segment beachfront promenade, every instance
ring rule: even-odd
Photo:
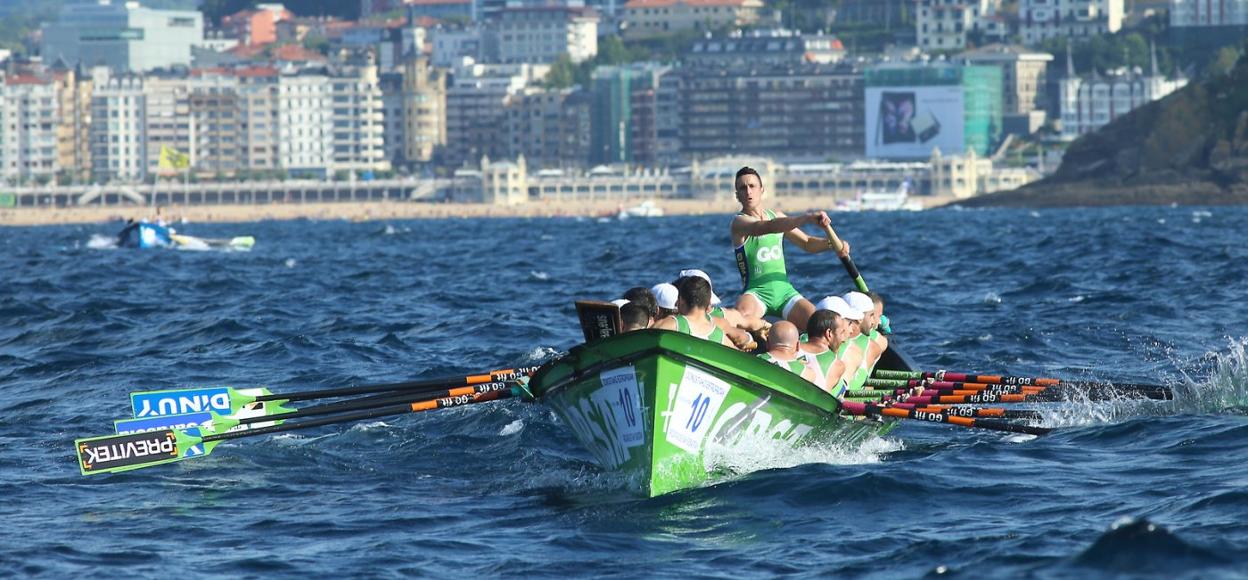
[[[0,191],[0,208],[42,208],[154,206],[244,205],[363,202],[418,200],[432,198],[439,190],[449,186],[449,180],[404,178],[346,181],[286,180],[203,183],[162,182],[155,184],[101,184],[62,186],[34,186],[12,187]]]

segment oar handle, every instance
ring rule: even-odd
[[[868,286],[850,256],[839,256],[844,244],[830,224],[824,226],[824,228],[829,244],[838,255],[849,276],[854,282],[859,291],[864,292],[868,292]]]

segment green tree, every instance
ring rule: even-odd
[[[1218,50],[1214,57],[1208,64],[1205,69],[1205,73],[1206,77],[1226,76],[1232,71],[1241,57],[1240,51],[1235,46],[1226,46]]]

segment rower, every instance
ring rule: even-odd
[[[622,297],[624,299],[637,304],[647,309],[648,316],[651,326],[658,316],[658,309],[656,299],[654,294],[650,289],[643,287],[634,287],[626,291]]]
[[[761,318],[749,320],[742,316],[737,309],[721,306],[722,301],[713,291],[713,284],[709,276],[704,271],[697,269],[686,269],[679,272],[678,279],[691,276],[701,278],[711,287],[711,306],[709,313],[716,324],[720,327],[739,350],[753,351],[757,346],[752,333],[763,331],[771,325]]]
[[[699,277],[688,277],[679,279],[678,296],[675,304],[679,313],[655,323],[654,328],[672,330],[713,342],[733,347],[733,343],[726,337],[722,329],[718,327],[709,314],[711,292],[709,283]]]
[[[797,326],[787,321],[780,321],[772,326],[767,339],[767,352],[757,355],[763,360],[787,370],[817,385],[818,378],[815,371],[808,363],[808,356],[797,347],[799,334]]]
[[[668,283],[660,283],[652,287],[651,290],[655,298],[657,310],[655,318],[656,323],[677,314],[676,305],[679,293],[675,285]]]
[[[861,334],[861,323],[863,316],[862,311],[852,308],[841,296],[830,296],[823,299],[815,306],[819,310],[827,310],[838,313],[842,321],[837,327],[838,337],[837,358],[845,367],[841,378],[845,381],[847,390],[857,390],[862,388],[865,383],[867,376],[867,372],[860,372],[866,352],[862,345],[855,343],[853,338]]]
[[[822,211],[811,212],[801,216],[788,217],[781,212],[764,209],[762,205],[765,190],[758,172],[750,167],[742,167],[736,174],[734,185],[741,210],[731,223],[730,231],[744,290],[735,307],[747,318],[761,318],[768,315],[781,317],[794,323],[800,330],[804,330],[811,314],[815,311],[814,305],[800,294],[789,281],[783,253],[783,240],[787,239],[807,252],[814,253],[830,250],[829,239],[809,236],[799,228],[806,224],[817,224],[825,228],[830,227],[830,218]],[[849,256],[849,243],[844,243],[838,253],[843,257]]]
[[[873,347],[879,351],[873,359],[872,370],[882,354],[887,350],[889,342],[886,335],[891,331],[886,328],[886,319],[883,314],[884,304],[884,299],[878,292],[870,291],[865,294],[871,299],[873,306],[871,313],[871,318],[870,331],[868,336],[873,345]]]
[[[620,307],[620,313],[623,326],[621,332],[625,333],[648,328],[653,321],[650,315],[649,309],[637,302],[630,301]]]
[[[808,356],[808,365],[815,374],[814,384],[836,397],[843,395],[847,385],[843,378],[845,371],[845,365],[837,356],[837,351],[841,343],[838,327],[843,324],[839,313],[827,309],[815,311],[807,325],[808,341],[798,343],[798,348]]]
[[[879,337],[875,315],[875,304],[869,296],[861,292],[851,291],[841,297],[853,309],[861,313],[860,334],[850,338],[865,354],[856,375],[862,375],[864,380],[870,374],[883,352],[878,343],[871,336]]]

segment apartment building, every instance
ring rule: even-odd
[[[371,62],[363,65],[343,68],[330,78],[331,128],[331,171],[365,172],[390,170],[391,164],[385,153],[384,132],[385,122],[381,88],[376,65]]]
[[[513,97],[506,108],[503,140],[506,144],[506,158],[524,157],[532,169],[553,169],[585,166],[589,158],[591,123],[591,94],[580,88],[550,89],[527,87]]]
[[[278,77],[276,107],[278,126],[278,145],[277,160],[279,166],[294,175],[325,177],[334,165],[333,152],[333,138],[332,89],[330,77],[324,69],[306,69],[282,74]]]
[[[506,63],[551,63],[564,53],[574,62],[579,63],[593,58],[597,53],[599,14],[592,9],[566,6],[507,7],[494,13],[486,20],[483,32],[484,54],[487,62]]]
[[[0,176],[12,181],[24,181],[34,178],[51,179],[61,168],[58,151],[59,107],[57,84],[52,78],[41,75],[19,74],[9,76],[0,87]]]
[[[969,34],[976,33],[981,37],[997,40],[1004,39],[1008,34],[1003,19],[997,18],[1001,5],[1001,0],[917,0],[915,8],[916,13],[915,24],[917,46],[924,51],[943,50],[961,50],[966,48]]]
[[[1020,33],[1024,44],[1033,45],[1049,38],[1085,39],[1100,35],[1117,32],[1121,28],[1124,15],[1124,0],[1020,0],[1018,10]]]
[[[427,58],[423,56],[410,57],[404,66],[401,99],[402,122],[398,140],[402,143],[403,155],[408,162],[425,163],[433,161],[439,149],[447,144],[448,119],[447,98],[447,79],[444,70],[431,67]]]
[[[92,70],[91,123],[89,131],[93,181],[104,183],[118,181],[141,181],[148,175],[146,128],[147,94],[143,77],[131,74],[112,75],[106,67],[97,67]]]
[[[452,71],[446,92],[447,143],[442,159],[449,165],[459,165],[467,161],[475,162],[483,156],[504,157],[505,148],[498,138],[499,128],[503,126],[507,105],[513,96],[521,92],[524,88],[544,79],[549,70],[549,65],[519,64],[479,64],[465,57]]]
[[[1201,27],[1244,26],[1248,25],[1248,0],[1170,0],[1170,23],[1172,27]]]
[[[1067,75],[1059,83],[1059,103],[1061,119],[1061,140],[1072,141],[1083,135],[1093,132],[1117,118],[1143,105],[1163,98],[1187,85],[1188,79],[1181,76],[1169,78],[1159,72],[1154,51],[1150,71],[1122,68],[1101,74],[1095,71],[1081,76],[1075,72],[1072,58],[1067,54]]]
[[[687,30],[712,30],[745,26],[759,22],[760,13],[766,4],[761,0],[628,0],[622,7],[622,17],[623,33],[626,38],[634,39],[652,37]]]

